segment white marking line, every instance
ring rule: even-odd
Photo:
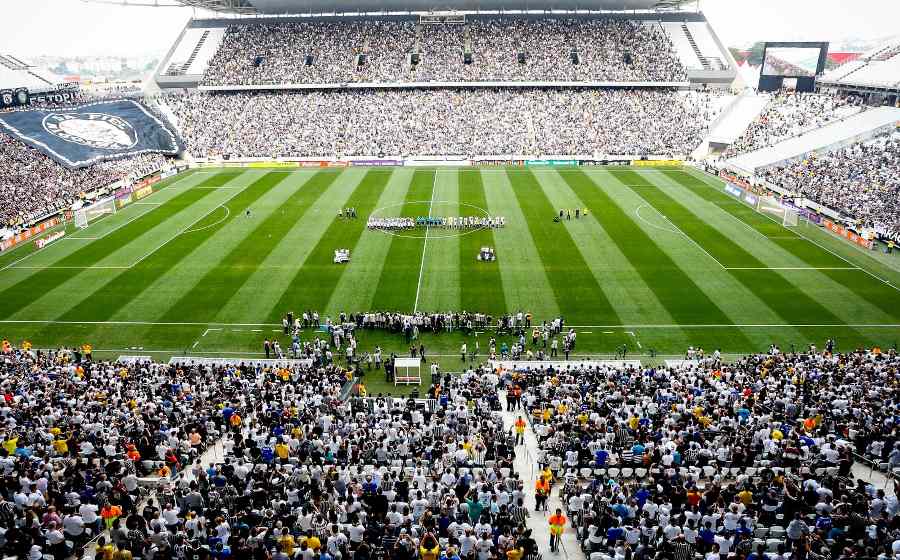
[[[198,187],[194,187],[194,189],[203,190],[229,190],[234,189],[239,187],[228,187],[224,186],[220,187],[210,187],[196,186]]]
[[[878,276],[867,269],[856,265],[841,255],[828,248],[798,231],[791,229],[790,231],[794,233],[801,238],[806,240],[850,265],[862,271],[896,290],[900,291],[899,288],[887,280]],[[718,188],[718,186],[713,184],[706,180],[706,174],[702,174],[699,178],[705,184],[713,188]],[[764,213],[758,213],[775,223],[780,225],[787,230],[787,228],[781,223]],[[875,258],[870,255],[866,255],[873,259]],[[690,172],[685,174],[693,176]]]
[[[650,207],[655,211],[655,208],[645,203],[640,205],[635,208],[634,213],[636,216],[638,218],[649,226],[669,233],[679,234],[679,231],[672,229],[663,227],[655,224],[651,222],[642,216],[640,212],[641,208]]]
[[[129,266],[99,266],[95,265],[87,266],[30,266],[25,265],[21,266],[8,267],[8,268],[25,269],[76,269],[80,270],[91,269],[125,269],[132,268]]]
[[[633,192],[646,203],[650,205],[661,216],[679,232],[682,235],[698,248],[711,259],[714,261],[724,270],[726,267],[697,242],[689,236],[680,228],[666,216],[647,201],[643,197],[639,192],[639,189],[631,191]]]
[[[198,346],[199,342],[199,340],[197,340],[197,342],[196,340],[192,346],[192,349],[196,348]]]
[[[623,329],[670,328],[783,328],[792,327],[796,328],[811,327],[866,328],[900,328],[900,323],[876,323],[854,324],[840,323],[818,324],[788,324],[784,323],[762,324],[676,324],[667,324],[570,325],[566,323],[565,328]],[[0,324],[48,324],[71,325],[104,325],[149,326],[190,326],[213,327],[271,327],[280,326],[280,323],[253,323],[175,322],[129,321],[86,321],[24,320],[0,319]],[[604,330],[603,334],[614,334],[614,331]],[[272,332],[282,332],[281,329],[272,328]]]
[[[219,205],[211,209],[179,232],[150,251],[131,264],[128,268],[133,268],[160,249],[181,235],[185,233],[198,223],[222,206],[226,206],[230,201],[241,193],[253,183],[251,183],[243,188],[238,190]]]
[[[206,337],[209,332],[217,331],[221,331],[224,329],[220,328],[207,328],[201,336],[204,337]]]
[[[53,245],[47,245],[44,249],[40,249],[24,256],[21,258],[0,269],[0,273],[10,268],[30,268],[34,269],[43,268],[110,268],[116,269],[121,267],[21,267],[15,266],[20,262],[44,250]],[[150,208],[138,214],[132,218],[108,231],[101,237],[105,237],[122,228],[139,218],[147,214],[156,208],[151,206]],[[169,188],[190,176],[184,176],[164,187]],[[89,224],[88,228],[85,228],[81,231],[86,231],[99,222],[94,222],[94,224]]]
[[[202,231],[213,227],[227,220],[230,215],[230,209],[223,204],[219,208],[225,208],[226,212],[223,218],[213,223],[203,227],[195,229],[189,229],[184,231],[184,233],[192,233]]]
[[[417,289],[414,307],[414,313],[417,312],[423,276],[428,237],[430,227],[426,225],[426,229],[423,246],[420,268],[418,280]],[[435,171],[433,178],[432,190],[428,215],[430,217],[434,201],[434,196],[436,185],[437,172]]]
[[[591,334],[594,332],[592,331],[580,331],[581,334]]]
[[[158,206],[164,204],[163,202],[135,202],[132,204],[136,205],[153,206]]]
[[[726,270],[756,270],[789,271],[798,271],[807,270],[812,271],[835,270],[863,270],[858,267],[726,267]]]
[[[64,237],[60,239],[67,240],[94,240],[101,239],[98,237]]]

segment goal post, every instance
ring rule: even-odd
[[[77,228],[84,229],[92,222],[104,216],[108,215],[115,214],[116,210],[115,199],[110,197],[75,211],[73,215],[73,220]]]
[[[799,217],[796,211],[784,205],[774,197],[768,196],[758,196],[757,211],[764,214],[767,214],[778,220],[784,227],[794,227],[799,225]]]

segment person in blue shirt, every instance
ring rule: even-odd
[[[645,483],[635,494],[635,498],[638,504],[638,508],[642,509],[647,500],[650,496],[650,492]]]
[[[711,546],[715,542],[715,538],[716,534],[711,528],[711,523],[707,522],[704,526],[698,533],[698,535],[702,541],[706,546]]]
[[[604,449],[600,449],[595,452],[595,461],[596,467],[601,467],[601,468],[605,466],[608,459],[609,453]]]
[[[223,418],[227,424],[234,413],[236,411],[228,404],[226,404],[222,411]]]
[[[614,547],[615,543],[624,537],[624,530],[617,525],[616,526],[610,527],[607,531],[607,537],[608,541],[607,546]]]

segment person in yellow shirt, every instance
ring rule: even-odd
[[[737,496],[743,505],[750,506],[753,502],[753,493],[746,488],[737,494]]]
[[[290,558],[294,555],[295,540],[288,530],[284,530],[284,531],[277,541],[282,552]]]
[[[15,452],[17,445],[19,437],[17,436],[7,438],[2,445],[7,452],[9,456],[12,456]]]
[[[279,441],[275,446],[275,452],[278,457],[282,460],[282,463],[286,463],[289,457],[290,451],[288,445],[283,441]]]
[[[30,341],[26,340],[22,342],[22,350],[26,351],[27,352],[31,350],[32,348],[32,344]]]
[[[548,521],[550,528],[550,546],[552,552],[557,552],[560,538],[564,531],[567,519],[560,508],[557,508],[555,514],[551,516]]]
[[[522,560],[524,553],[523,548],[519,547],[514,547],[516,548],[511,548],[506,551],[506,560]]]
[[[552,408],[548,407],[543,410],[541,418],[543,423],[548,423],[552,416]]]
[[[420,560],[438,560],[440,553],[440,548],[438,540],[430,533],[426,533],[420,542],[419,553]]]
[[[69,452],[68,444],[66,439],[61,438],[55,439],[52,443],[54,449],[57,454],[61,456],[67,456]]]
[[[82,345],[82,351],[84,359],[90,361],[92,360],[92,345],[88,343],[86,343]]]
[[[322,544],[318,536],[312,533],[310,533],[306,540],[307,547],[314,551],[317,549],[321,548]]]
[[[542,475],[535,483],[535,502],[536,504],[535,511],[546,511],[546,505],[550,492],[550,479]]]
[[[109,560],[113,560],[117,551],[117,547],[110,542],[106,542],[106,537],[100,536],[97,543],[95,555],[95,559]]]

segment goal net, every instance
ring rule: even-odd
[[[76,227],[83,229],[87,227],[92,222],[106,215],[114,214],[116,212],[115,199],[111,197],[75,211],[73,216]]]
[[[799,222],[799,217],[797,212],[785,206],[773,197],[767,196],[759,196],[758,201],[757,210],[762,213],[771,215],[774,218],[781,222],[783,226],[788,227],[798,226]]]

